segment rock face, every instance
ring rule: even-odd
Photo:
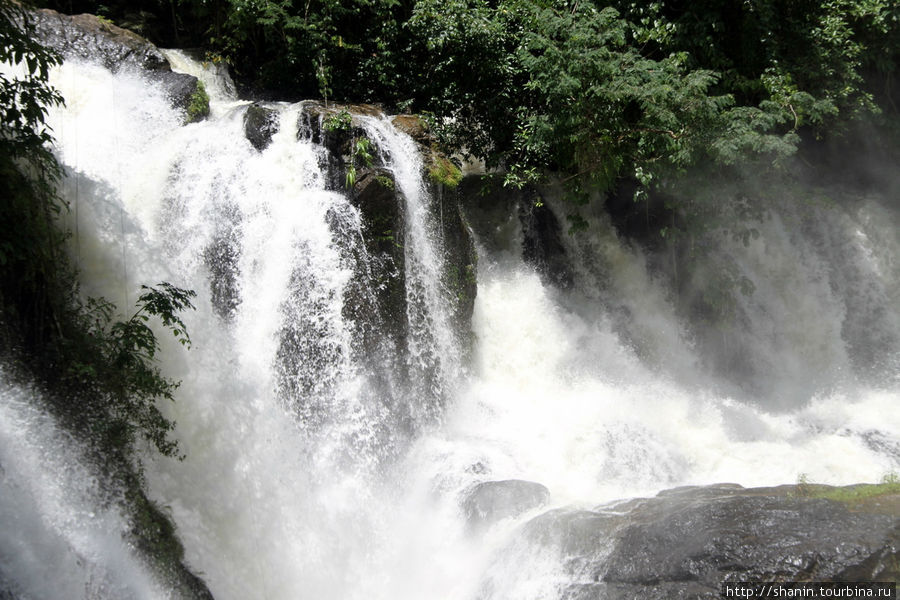
[[[461,506],[470,525],[477,528],[485,526],[505,518],[515,517],[529,510],[546,505],[550,498],[550,491],[542,484],[522,480],[483,481],[471,488],[462,502]]]
[[[261,152],[271,143],[272,137],[278,131],[279,127],[276,113],[273,109],[265,107],[258,103],[254,103],[248,106],[243,118],[245,136],[256,149]]]
[[[480,242],[486,244],[495,251],[504,250],[521,254],[524,261],[535,269],[547,283],[563,289],[571,287],[573,279],[562,237],[564,233],[561,225],[551,210],[544,205],[540,191],[530,186],[518,190],[504,187],[500,178],[484,180],[480,174],[463,178],[457,192],[465,213],[470,216]],[[510,221],[511,215],[516,215],[516,223]]]
[[[98,62],[107,68],[114,71],[126,66],[136,67],[143,70],[168,70],[168,64],[165,58],[153,44],[135,33],[118,27],[93,15],[85,14],[72,16],[66,15],[47,9],[34,11],[35,32],[43,44],[54,49],[67,58],[76,58]]]
[[[364,242],[368,253],[372,280],[366,289],[373,290],[373,307],[359,301],[348,303],[348,309],[355,310],[354,321],[377,319],[377,327],[365,329],[363,334],[367,351],[371,352],[378,342],[377,337],[386,332],[391,339],[394,353],[399,354],[399,349],[404,347],[406,336],[406,286],[404,244],[405,228],[405,210],[402,200],[398,195],[393,175],[385,168],[364,169],[359,175],[351,191],[352,202],[361,212]],[[359,290],[360,296],[366,290]],[[367,281],[361,276],[359,281]]]
[[[85,60],[98,63],[114,72],[124,68],[139,69],[154,83],[164,89],[175,107],[185,111],[189,105],[192,97],[197,90],[197,79],[193,76],[172,72],[168,62],[159,50],[147,40],[132,32],[116,26],[93,15],[84,14],[73,16],[66,15],[47,9],[28,11],[35,28],[35,37],[44,45],[55,50],[65,58]]]
[[[564,560],[572,580],[582,582],[570,586],[561,596],[568,600],[643,598],[653,600],[677,598],[719,599],[723,582],[816,581],[895,581],[900,575],[900,513],[895,508],[879,508],[879,504],[848,506],[838,501],[797,496],[797,486],[750,490],[733,485],[672,489],[651,499],[641,499],[592,511],[551,511],[529,522],[524,529],[532,543],[555,549]]]
[[[396,188],[393,176],[383,163],[378,148],[370,149],[371,164],[355,166],[355,178],[350,189],[352,202],[360,210],[366,247],[374,268],[371,275],[376,285],[376,312],[384,323],[383,331],[400,346],[405,338],[406,303],[405,276],[405,200]],[[432,209],[438,217],[445,265],[443,282],[450,295],[454,323],[467,348],[471,340],[471,320],[476,292],[477,256],[470,228],[461,211],[457,194],[432,181],[429,192],[433,202]],[[356,116],[384,116],[379,107],[371,105],[348,105],[305,102],[299,123],[300,135],[327,149],[322,165],[330,189],[343,192],[349,182],[347,175],[355,141],[366,135]],[[431,157],[432,150],[421,121],[418,117],[405,116],[393,118],[394,125],[418,142],[422,156]],[[364,296],[352,291],[348,310],[360,314],[371,314],[373,308],[358,300]],[[340,123],[334,119],[343,114],[346,122]]]
[[[438,184],[432,184],[432,195],[438,199],[442,238],[447,268],[444,277],[444,284],[453,296],[452,315],[457,330],[464,334],[462,340],[464,351],[468,351],[472,342],[471,333],[471,323],[477,291],[477,253],[470,225],[464,214],[456,190],[449,190]]]
[[[416,115],[398,115],[392,118],[391,122],[394,127],[413,138],[416,142],[422,145],[429,146],[431,142],[425,121],[420,117]]]

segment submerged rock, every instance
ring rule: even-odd
[[[489,481],[478,483],[470,489],[461,504],[463,510],[470,525],[477,527],[488,525],[500,520],[517,516],[527,511],[546,505],[550,498],[550,492],[545,486],[539,483],[521,480],[505,480],[501,481]]]
[[[849,506],[833,499],[802,497],[796,485],[761,489],[746,489],[732,485],[672,489],[650,499],[640,499],[587,511],[554,510],[530,521],[525,528],[525,536],[539,547],[554,549],[564,562],[572,580],[582,582],[570,586],[561,597],[569,600],[637,598],[659,600],[674,598],[719,599],[723,582],[812,581],[875,581],[896,580],[900,574],[900,514],[892,504],[864,503]]]

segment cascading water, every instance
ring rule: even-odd
[[[567,292],[550,286],[520,258],[521,234],[514,219],[496,228],[505,239],[481,239],[473,357],[467,368],[442,281],[441,209],[428,194],[415,144],[381,118],[357,117],[405,201],[406,348],[372,348],[363,343],[372,325],[350,310],[351,297],[362,307],[376,288],[358,209],[342,191],[329,190],[326,150],[297,132],[304,105],[271,104],[279,126],[265,150],[255,150],[243,133],[248,102],[238,102],[221,77],[212,77],[182,53],[168,53],[175,67],[203,76],[213,101],[211,119],[191,125],[137,74],[68,62],[53,75],[68,104],[51,115],[76,231],[73,249],[89,292],[127,305],[139,284],[165,280],[198,291],[198,312],[184,316],[194,342],[190,353],[165,339],[166,375],[183,380],[175,405],[164,409],[175,420],[184,462],[146,456],[150,495],[170,509],[186,549],[186,561],[201,573],[217,600],[252,598],[278,599],[551,598],[565,581],[557,556],[536,556],[516,543],[517,527],[535,511],[478,532],[468,526],[459,502],[477,482],[515,478],[539,482],[550,488],[552,506],[587,506],[677,485],[735,481],[748,486],[792,482],[801,473],[827,484],[872,480],[900,467],[897,377],[875,389],[861,383],[820,393],[777,415],[717,391],[658,281],[648,274],[643,256],[623,243],[601,218],[593,222],[590,248],[567,240],[579,283]],[[873,266],[860,274],[884,297],[896,293],[895,271],[861,228],[856,255]],[[853,355],[867,334],[861,317],[847,326],[855,342],[846,347],[832,320],[820,327],[829,357]],[[776,266],[759,247],[740,267],[748,272]],[[803,285],[805,294],[826,288],[814,272]],[[884,328],[896,327],[896,306],[882,309]],[[752,320],[772,308],[770,301],[747,311]],[[768,346],[789,357],[791,343]],[[616,322],[620,314],[629,314],[630,328]],[[777,288],[759,295],[780,298]],[[162,591],[136,597],[166,597]]]
[[[114,598],[149,600],[167,597],[165,586],[154,579],[121,534],[128,529],[126,521],[116,508],[115,499],[102,485],[102,480],[73,440],[50,417],[35,407],[34,390],[7,382],[6,373],[0,372],[0,522],[4,527],[0,539],[0,595],[12,594],[16,598]]]

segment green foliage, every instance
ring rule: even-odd
[[[17,75],[0,74],[0,194],[4,198],[0,205],[0,317],[5,328],[2,333],[7,342],[20,341],[29,344],[40,344],[54,334],[64,308],[58,299],[72,283],[68,277],[61,277],[56,265],[65,260],[63,249],[66,236],[55,227],[55,217],[67,207],[55,192],[61,169],[49,148],[51,134],[44,121],[49,106],[61,104],[63,99],[48,83],[49,70],[60,62],[59,56],[35,43],[28,13],[18,4],[2,1],[0,5],[0,62],[20,63],[21,69]]]
[[[371,167],[373,163],[372,147],[371,142],[367,137],[362,136],[355,139],[353,143],[352,154],[354,162],[359,161],[363,163],[367,167]]]
[[[882,496],[900,494],[900,477],[895,473],[889,473],[883,477],[881,482],[877,484],[861,484],[837,487],[811,483],[806,475],[802,474],[798,477],[797,488],[797,495],[801,497],[830,499],[848,504],[853,504]]]
[[[115,318],[116,306],[102,298],[90,298],[79,307],[77,330],[87,334],[71,344],[71,359],[65,376],[69,383],[93,390],[104,399],[107,417],[92,424],[107,430],[115,430],[121,444],[130,449],[138,435],[151,442],[165,456],[177,456],[177,444],[166,437],[175,425],[163,417],[156,404],[158,400],[172,400],[179,383],[164,378],[155,363],[160,345],[148,322],[155,316],[183,345],[190,346],[190,339],[178,312],[193,307],[191,300],[196,294],[164,282],[155,287],[143,286],[135,312],[128,318]]]
[[[326,132],[346,132],[350,130],[352,118],[349,112],[345,110],[341,110],[326,117],[323,122],[323,127]]]
[[[380,185],[384,188],[388,190],[395,190],[395,183],[392,177],[382,174],[376,175],[376,179]],[[388,235],[392,235],[392,233],[388,232]]]
[[[397,94],[399,55],[403,45],[400,38],[404,7],[398,0],[306,0],[302,2],[290,0],[225,0],[213,4],[199,0],[184,1],[187,15],[201,23],[193,29],[206,28],[204,41],[226,58],[253,87],[278,90],[284,94],[296,96],[372,100],[377,96],[393,96]]]
[[[19,4],[4,0],[0,4],[0,62],[22,65],[21,75],[11,77],[0,73],[0,154],[13,163],[10,167],[27,174],[37,193],[44,199],[45,209],[57,214],[63,206],[54,192],[54,185],[62,172],[47,145],[52,141],[50,130],[44,123],[48,107],[64,103],[60,94],[48,84],[49,70],[61,62],[60,56],[37,43],[31,34],[32,26],[28,12]]]
[[[365,167],[369,168],[373,165],[374,157],[372,153],[372,145],[370,140],[364,136],[360,136],[350,140],[350,164],[346,166],[345,185],[348,189],[355,185],[357,178],[357,165],[360,164]]]
[[[191,95],[189,104],[187,108],[187,119],[188,123],[193,123],[201,120],[207,117],[210,112],[209,97],[203,82],[198,79],[195,92]]]
[[[47,385],[53,409],[93,445],[117,455],[130,456],[137,436],[150,440],[164,455],[176,455],[176,444],[165,437],[173,425],[163,417],[154,403],[160,399],[171,399],[178,384],[163,377],[154,363],[160,347],[148,323],[156,317],[185,345],[190,341],[178,312],[191,307],[192,293],[165,283],[143,290],[134,313],[129,319],[114,318],[116,308],[103,298],[79,301],[75,270],[67,258],[65,243],[69,233],[60,227],[59,214],[68,209],[55,190],[62,171],[50,150],[51,134],[44,122],[49,106],[63,102],[61,96],[47,84],[50,68],[60,62],[58,57],[35,42],[27,12],[19,4],[2,1],[0,5],[0,60],[23,64],[20,76],[0,75],[0,190],[5,201],[0,202],[0,338],[9,358]]]
[[[442,154],[433,152],[431,158],[431,165],[428,172],[431,179],[435,182],[451,189],[456,187],[462,179],[462,170],[448,158]]]
[[[283,96],[336,98],[381,102],[435,116],[436,132],[445,149],[464,150],[509,173],[510,186],[539,181],[548,171],[579,179],[578,186],[604,189],[640,170],[654,175],[650,190],[694,164],[736,164],[754,155],[781,166],[795,151],[805,129],[820,135],[844,121],[880,107],[896,113],[894,76],[900,60],[900,7],[890,0],[760,0],[752,2],[720,2],[527,0],[175,0],[144,7],[173,29],[162,37],[204,47],[232,63],[237,77],[252,88],[274,90]],[[132,19],[126,0],[108,0],[102,4],[110,16]],[[93,0],[54,0],[60,5],[95,12],[102,7]]]
[[[507,185],[520,188],[554,177],[563,179],[570,199],[578,203],[626,182],[635,200],[642,203],[699,165],[709,171],[753,161],[755,168],[787,169],[802,140],[836,134],[848,121],[879,111],[898,116],[896,67],[900,62],[900,5],[890,0],[757,0],[753,2],[594,0],[177,0],[147,8],[174,31],[163,37],[201,46],[230,62],[244,86],[277,92],[281,97],[322,97],[377,102],[430,116],[431,130],[447,154],[470,154],[505,173]],[[108,0],[108,14],[121,21],[131,11],[126,0]],[[100,9],[93,0],[54,0],[82,10]]]

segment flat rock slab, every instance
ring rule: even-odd
[[[677,598],[719,599],[724,582],[819,581],[896,581],[900,576],[900,514],[895,509],[896,494],[852,503],[805,496],[798,486],[752,489],[732,485],[672,489],[649,499],[638,499],[593,510],[553,510],[534,519],[525,525],[525,536],[540,548],[556,550],[573,583],[562,591],[562,598],[570,600],[639,598],[653,600]]]

